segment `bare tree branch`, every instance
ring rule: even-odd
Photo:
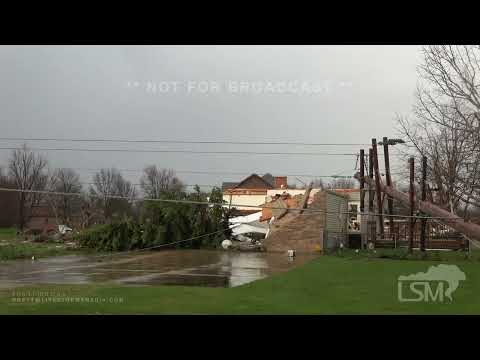
[[[30,151],[25,144],[22,148],[14,150],[9,161],[9,174],[15,184],[17,189],[26,190],[44,190],[47,183],[47,176],[46,171],[47,162],[45,158]],[[32,212],[32,208],[39,203],[41,196],[38,194],[20,192],[19,197],[19,228],[23,229],[30,217]]]
[[[98,206],[102,209],[104,220],[110,220],[115,212],[125,214],[131,210],[131,205],[136,194],[135,187],[128,181],[124,179],[118,170],[113,168],[111,169],[102,169],[94,175],[93,182],[93,186],[90,187],[90,193],[94,196],[99,197]],[[132,200],[126,200],[112,199],[111,196],[120,196],[129,198]]]
[[[160,197],[163,193],[171,191],[182,191],[184,187],[183,183],[176,177],[174,171],[169,169],[161,169],[154,165],[150,165],[144,169],[144,173],[140,180],[141,187],[144,193],[147,197],[156,199]]]

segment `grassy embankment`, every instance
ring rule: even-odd
[[[291,271],[235,288],[211,288],[172,286],[156,286],[138,287],[109,284],[69,286],[40,286],[16,289],[17,292],[49,292],[76,299],[85,298],[101,301],[100,303],[88,302],[84,299],[80,302],[46,303],[19,303],[14,300],[15,295],[11,289],[0,289],[0,313],[5,314],[199,314],[480,314],[480,261],[477,253],[468,259],[461,253],[430,253],[427,260],[396,260],[383,258],[379,256],[398,255],[399,251],[384,251],[371,254],[347,251],[340,255],[323,256]],[[462,281],[453,295],[453,302],[447,299],[443,302],[400,302],[397,297],[397,276],[427,271],[428,266],[442,264],[456,264],[466,275],[467,281]]]

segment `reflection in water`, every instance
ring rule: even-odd
[[[232,287],[238,286],[249,282],[266,277],[267,275],[266,271],[268,267],[265,257],[260,253],[238,253],[237,255],[230,258],[231,265],[230,281],[229,285]]]
[[[45,283],[80,284],[113,281],[119,283],[145,285],[175,285],[221,287],[234,287],[264,278],[275,273],[286,271],[316,257],[314,254],[297,254],[296,258],[291,258],[284,254],[276,253],[232,252],[205,250],[165,250],[146,254],[123,254],[104,258],[96,256],[65,256],[38,260],[33,262],[21,260],[4,262],[0,263],[0,282]]]

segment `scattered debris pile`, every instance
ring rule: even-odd
[[[285,192],[282,194],[278,194],[265,204],[263,205],[265,206],[262,210],[262,214],[259,221],[265,221],[269,220],[273,217],[275,219],[280,219],[289,212],[289,209],[294,208],[300,207],[302,202],[304,198],[304,195],[300,195],[292,196]]]
[[[275,222],[271,223],[269,236],[262,242],[267,251],[287,252],[290,249],[294,249],[298,252],[307,252],[322,251],[323,230],[325,222],[325,214],[321,212],[311,212],[311,211],[300,213],[300,210],[287,210],[281,213],[281,219],[275,218]],[[292,204],[295,203],[295,206],[288,206],[297,208],[301,207],[300,204],[309,203],[308,209],[320,209],[325,208],[326,197],[324,192],[318,192],[312,196],[312,200],[305,201],[305,195],[298,195],[292,198]]]
[[[40,231],[34,228],[26,229],[21,235],[23,238],[24,242],[31,242],[38,243],[51,242],[58,243],[63,245],[67,248],[78,248],[78,244],[73,240],[73,229],[65,225],[60,225],[56,226],[51,226],[45,227]]]
[[[235,249],[245,251],[259,251],[286,252],[292,250],[302,253],[318,252],[323,250],[324,246],[337,241],[332,224],[341,227],[344,222],[346,227],[346,218],[341,218],[340,213],[347,210],[347,198],[327,190],[309,188],[302,194],[292,195],[285,191],[270,198],[262,207],[262,211],[242,217],[231,219],[231,226],[234,237],[225,244],[224,249]],[[328,204],[331,209],[328,217],[326,210]],[[346,230],[340,229],[341,235],[345,235]],[[337,210],[338,214],[331,215]],[[320,211],[310,211],[315,209]],[[308,207],[309,211],[305,211]]]
[[[232,231],[232,238],[223,242],[222,247],[227,250],[254,251],[262,251],[263,247],[261,242],[265,237],[269,230],[268,224],[265,222],[260,222],[262,211],[248,215],[236,217],[229,220]]]
[[[261,241],[252,242],[244,241],[245,242],[237,241],[232,241],[230,246],[229,246],[225,249],[240,251],[253,251],[251,252],[265,251],[265,249]]]

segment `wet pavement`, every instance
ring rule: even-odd
[[[208,250],[166,250],[156,252],[129,254],[119,254],[102,256],[94,255],[89,256],[73,255],[48,258],[35,260],[20,260],[0,262],[0,287],[12,287],[13,283],[18,286],[25,284],[85,284],[109,282],[124,284],[144,286],[149,285],[174,285],[218,287],[234,287],[267,277],[275,273],[283,272],[317,257],[315,254],[299,254],[292,260],[282,253],[231,252]]]

